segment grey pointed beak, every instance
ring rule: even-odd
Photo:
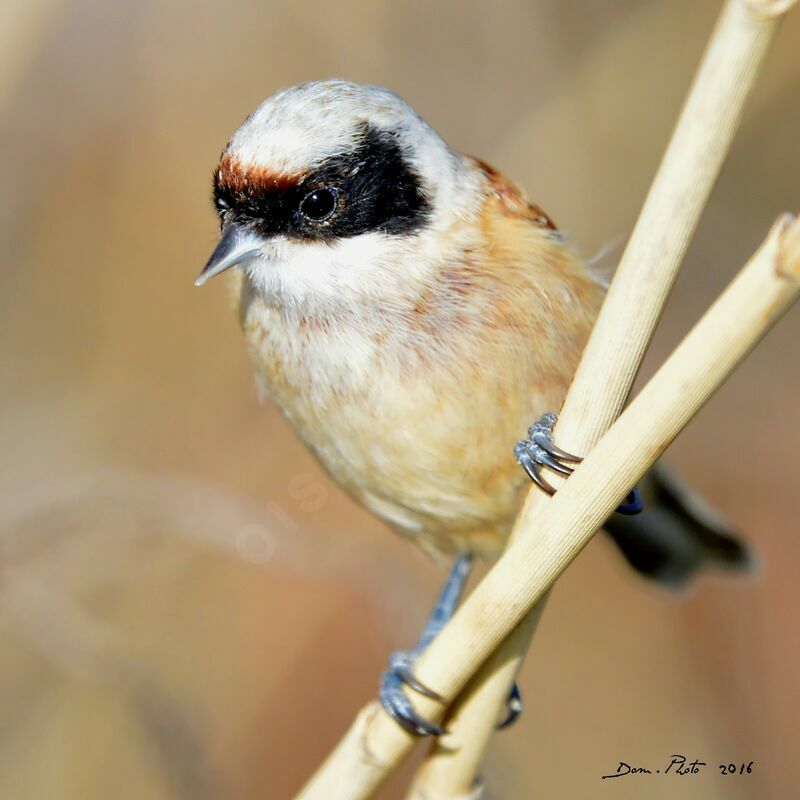
[[[234,223],[229,223],[223,229],[222,235],[220,240],[202,271],[195,281],[195,286],[201,286],[208,280],[234,266],[245,263],[258,255],[263,244],[263,240],[255,234],[243,229]]]

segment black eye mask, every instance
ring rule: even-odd
[[[420,179],[404,158],[396,137],[390,132],[365,126],[358,146],[354,151],[333,157],[297,182],[282,186],[264,186],[253,180],[241,188],[233,189],[219,178],[215,181],[214,196],[216,206],[223,218],[248,227],[265,237],[282,234],[301,239],[329,240],[372,232],[380,232],[393,235],[412,233],[423,226],[430,214],[430,203],[422,192]],[[319,214],[320,200],[330,201],[329,192],[335,199],[334,208],[326,214]],[[320,195],[311,197],[316,190]]]

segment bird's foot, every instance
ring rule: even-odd
[[[444,702],[443,697],[420,682],[415,676],[412,669],[414,662],[421,652],[419,649],[407,651],[397,651],[391,654],[389,661],[389,668],[382,674],[379,698],[382,705],[389,715],[406,731],[417,736],[438,736],[447,732],[444,728],[424,718],[413,707],[405,692],[406,685],[425,696]]]
[[[547,467],[566,476],[573,472],[573,468],[561,462],[579,463],[582,459],[559,448],[553,441],[553,429],[558,418],[557,413],[550,412],[545,414],[529,428],[528,438],[517,443],[514,452],[516,459],[533,481],[542,489],[550,495],[554,494],[556,490],[542,475],[542,468]]]
[[[413,667],[416,660],[438,634],[455,612],[471,569],[472,559],[471,554],[465,554],[456,559],[443,590],[429,618],[418,644],[413,650],[396,652],[391,655],[388,668],[382,675],[379,697],[381,704],[390,716],[406,731],[417,736],[438,736],[448,732],[444,728],[422,717],[414,708],[406,694],[406,686],[425,696],[444,703],[445,698],[421,682],[414,674]],[[498,728],[504,728],[512,725],[521,712],[522,705],[519,691],[515,684],[508,699],[506,717]]]
[[[444,703],[444,698],[423,684],[413,675],[412,666],[419,654],[417,650],[410,651],[396,651],[390,656],[389,669],[383,672],[379,697],[382,705],[389,715],[406,731],[417,736],[438,736],[448,733],[446,729],[426,719],[414,709],[404,691],[407,686],[428,697]],[[523,706],[520,689],[515,682],[506,701],[506,716],[497,726],[498,730],[506,729],[514,724],[522,713]]]
[[[424,718],[415,710],[406,693],[406,686],[425,696],[444,703],[445,698],[421,682],[414,674],[413,667],[416,660],[454,614],[471,569],[472,555],[466,554],[456,559],[444,588],[431,614],[417,646],[412,650],[395,652],[390,656],[388,668],[382,675],[379,696],[380,702],[389,715],[405,730],[416,736],[438,736],[448,732],[444,728]],[[506,718],[498,727],[505,728],[512,725],[522,711],[521,697],[516,684],[508,697]]]
[[[548,412],[529,428],[528,438],[516,443],[514,454],[519,464],[523,467],[530,478],[543,490],[552,496],[556,490],[542,475],[542,468],[547,467],[565,476],[571,475],[573,468],[562,462],[581,463],[582,458],[567,452],[554,444],[553,430],[559,416],[553,412]],[[624,502],[616,510],[619,514],[632,515],[640,513],[644,507],[638,487],[634,487]]]
[[[456,559],[443,589],[427,622],[417,645],[413,650],[396,652],[391,655],[388,668],[382,675],[379,699],[387,713],[406,731],[416,736],[440,735],[445,732],[443,728],[424,718],[416,712],[406,694],[406,686],[423,695],[444,702],[444,698],[418,680],[413,671],[413,664],[454,614],[471,570],[472,554],[463,554]]]

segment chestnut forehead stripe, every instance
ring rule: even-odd
[[[253,165],[244,166],[229,153],[224,153],[215,174],[215,189],[232,194],[246,194],[253,191],[284,191],[299,186],[305,176],[298,174],[290,175],[275,173],[264,167]]]
[[[245,224],[267,237],[279,234],[301,239],[331,240],[371,232],[390,234],[413,233],[424,225],[430,214],[430,202],[423,191],[421,180],[404,156],[395,134],[364,125],[356,138],[357,144],[353,150],[334,156],[303,174],[278,174],[262,166],[244,166],[228,153],[224,154],[215,176],[214,187],[215,202],[219,211],[240,224]],[[308,220],[300,211],[300,204],[308,193],[321,187],[334,188],[339,201],[336,211],[323,221]]]

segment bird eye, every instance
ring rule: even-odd
[[[301,201],[299,208],[301,214],[308,219],[315,222],[320,222],[325,220],[331,216],[336,209],[338,202],[339,195],[338,190],[332,187],[322,187],[309,192]]]

